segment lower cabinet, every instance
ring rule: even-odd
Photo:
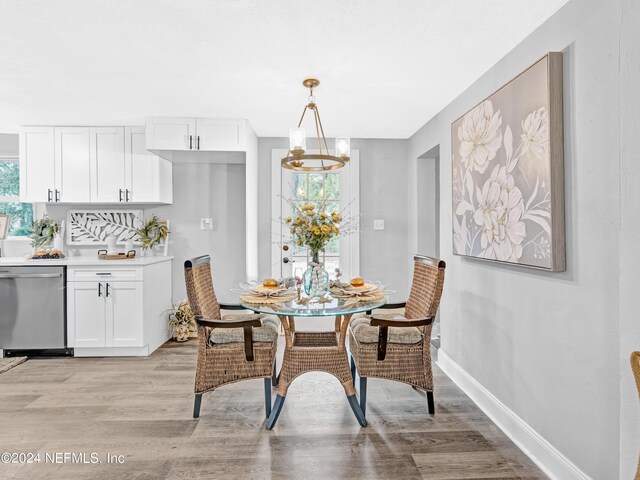
[[[74,356],[148,355],[170,337],[166,325],[166,315],[171,303],[171,261],[146,266],[103,269],[94,267],[68,267],[67,278],[67,344],[74,349]]]

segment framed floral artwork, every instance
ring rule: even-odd
[[[453,254],[554,271],[565,271],[565,263],[562,73],[562,54],[552,51],[461,117],[452,123]]]

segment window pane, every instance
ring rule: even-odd
[[[318,200],[323,199],[324,193],[324,174],[310,174],[308,182],[309,182],[309,199]]]
[[[12,202],[0,202],[0,213],[5,213],[10,215],[9,236],[28,236],[32,232],[30,232],[33,221],[33,209],[32,204],[28,203]]]
[[[307,199],[307,174],[294,173],[293,178],[291,187],[292,192],[291,198],[294,199],[294,198],[302,201]]]
[[[327,199],[339,199],[339,174],[326,174],[325,187],[325,194]]]
[[[19,196],[19,164],[16,162],[11,161],[11,162],[0,161],[0,196]]]

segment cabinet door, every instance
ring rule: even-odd
[[[126,166],[125,170],[126,174],[125,184],[127,189],[126,198],[129,202],[155,202],[159,201],[159,158],[145,149],[145,127],[125,127],[126,162]]]
[[[47,202],[53,200],[55,164],[54,159],[54,127],[25,127],[21,133],[20,138],[20,199],[24,202]]]
[[[152,150],[192,150],[196,149],[195,138],[196,123],[194,118],[166,117],[153,117],[147,118],[146,125],[146,148]]]
[[[56,200],[62,202],[91,202],[90,138],[90,127],[54,127],[55,139],[55,162],[56,194]]]
[[[106,319],[106,347],[120,347],[143,346],[143,282],[108,282],[107,286]]]
[[[74,348],[89,347],[105,347],[105,316],[106,310],[105,283],[91,282],[67,282],[67,336],[69,346]]]
[[[196,133],[195,148],[199,150],[214,151],[236,151],[245,149],[246,121],[241,119],[224,119],[198,118],[196,122]]]
[[[123,127],[96,127],[90,129],[91,161],[91,202],[125,202],[125,139]]]

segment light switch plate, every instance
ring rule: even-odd
[[[385,227],[383,219],[373,220],[373,230],[384,230]]]
[[[213,219],[211,218],[201,218],[201,221],[200,226],[202,230],[212,230],[213,228]]]

